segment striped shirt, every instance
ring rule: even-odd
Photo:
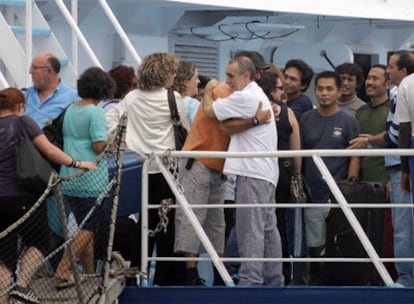
[[[399,122],[395,118],[395,113],[397,98],[398,87],[394,87],[390,92],[391,98],[390,109],[389,113],[387,117],[384,138],[387,148],[398,148],[399,128]],[[400,161],[400,157],[397,155],[391,155],[389,156],[385,156],[385,166],[390,167],[399,166],[401,162]]]

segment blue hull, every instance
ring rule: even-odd
[[[146,304],[167,303],[172,304],[195,303],[199,304],[216,303],[228,304],[235,303],[247,303],[251,304],[260,303],[291,304],[307,304],[311,303],[326,304],[340,303],[359,304],[374,304],[391,303],[395,304],[410,303],[414,303],[414,288],[361,287],[281,287],[277,288],[271,287],[248,287],[238,288],[216,287],[212,288],[206,287],[164,287],[144,288],[126,287],[119,298],[119,304],[126,304],[139,303]]]

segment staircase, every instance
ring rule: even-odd
[[[76,85],[77,74],[67,55],[60,44],[41,12],[36,2],[32,2],[32,29],[25,29],[26,17],[26,0],[0,0],[0,89],[10,86],[21,88],[30,86],[29,68],[28,64],[33,56],[40,52],[48,51],[54,53],[60,60],[62,66],[60,74],[62,81],[70,86],[75,87]],[[27,30],[32,30],[32,54],[26,54],[26,34]]]

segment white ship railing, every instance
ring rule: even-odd
[[[77,23],[77,19],[76,10],[78,6],[78,0],[72,0],[71,3],[73,17],[64,4],[63,0],[55,0],[58,7],[72,30],[73,37],[72,40],[72,59],[74,63],[78,63],[77,53],[78,55],[77,48],[78,50],[77,41],[74,37],[78,39],[84,48],[89,58],[95,66],[102,67],[102,66],[89,44],[87,40],[81,31]],[[99,0],[98,2],[101,6],[104,12],[113,26],[115,30],[130,53],[138,66],[140,65],[141,59],[133,45],[110,7],[105,0]]]
[[[148,273],[148,261],[173,261],[190,260],[190,258],[162,257],[148,257],[148,209],[161,207],[157,205],[148,206],[148,169],[150,161],[155,161],[176,197],[177,206],[181,207],[191,223],[210,258],[191,258],[198,261],[211,260],[228,287],[235,286],[223,263],[233,261],[248,261],[317,262],[372,262],[386,286],[391,286],[395,283],[383,263],[388,262],[414,262],[414,258],[380,258],[360,224],[353,211],[340,190],[321,157],[379,156],[391,155],[414,156],[414,149],[369,149],[367,150],[299,150],[267,152],[218,152],[196,151],[170,151],[162,153],[154,153],[145,157],[142,172],[142,192],[141,211],[142,215],[141,266],[142,273]],[[192,208],[228,208],[275,207],[275,204],[237,204],[229,206],[224,204],[196,205],[189,205],[184,195],[177,185],[171,173],[164,165],[161,159],[167,156],[182,158],[196,158],[200,157],[207,158],[242,158],[265,157],[312,157],[316,166],[324,177],[329,188],[339,204],[317,204],[313,203],[299,204],[277,204],[278,208],[322,207],[341,208],[343,212],[367,253],[368,258],[241,258],[225,258],[219,257],[193,212]],[[413,208],[411,204],[352,204],[352,208]],[[141,281],[142,286],[147,286],[147,278],[143,277]]]

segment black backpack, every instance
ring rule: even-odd
[[[43,131],[45,135],[52,144],[56,146],[60,149],[63,150],[63,144],[64,144],[62,128],[64,119],[64,116],[67,108],[65,108],[63,112],[56,118],[50,122],[51,123],[43,127]],[[60,169],[60,165],[53,163],[52,162],[52,166],[58,173]]]

